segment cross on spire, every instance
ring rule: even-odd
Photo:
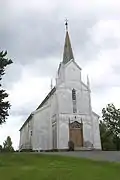
[[[68,31],[68,20],[66,18],[65,23],[66,31]]]

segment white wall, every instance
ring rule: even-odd
[[[61,84],[65,79],[65,74],[64,67],[63,63],[60,63],[57,77],[56,82],[57,85]]]
[[[50,105],[50,117],[52,122],[55,121],[58,113],[58,109],[57,96],[55,91],[54,94],[50,97],[49,101]]]
[[[89,110],[90,105],[89,102],[89,92],[87,86],[84,85],[81,81],[81,71],[77,65],[72,61],[67,64],[69,65],[65,65],[64,69],[63,66],[61,71],[64,71],[65,77],[64,75],[64,80],[60,85],[60,82],[57,86],[57,96],[59,104],[59,113],[70,113],[70,115],[73,111],[72,96],[72,89],[74,88],[76,91],[76,98],[77,108],[77,112],[83,114],[89,114],[90,111]]]
[[[51,128],[52,130],[50,119],[50,106],[48,106],[50,105],[46,106],[42,108],[34,114],[33,132],[32,142],[33,150],[44,150],[51,149],[52,147],[52,141],[51,137],[52,139]]]
[[[92,114],[93,120],[93,129],[94,143],[94,148],[97,149],[101,149],[101,141],[100,136],[99,123],[98,117],[94,114]]]
[[[77,82],[75,81],[80,82],[81,80],[81,71],[77,65],[76,67],[76,63],[73,62],[75,61],[72,61],[68,62],[65,66],[65,81],[67,82],[72,81]]]
[[[72,60],[70,61],[66,64],[60,63],[59,70],[59,72],[57,78],[56,84],[59,85],[60,85],[60,84],[65,82],[65,84],[70,81],[74,83],[76,81],[82,82],[81,81],[81,71],[78,65],[76,65],[76,63]]]
[[[59,88],[56,93],[57,93],[58,103],[59,104],[58,108],[58,112],[61,113],[71,113],[71,112],[73,108],[72,103],[72,99],[71,90],[63,88],[59,89],[61,88]]]
[[[58,146],[57,144],[58,148],[59,149],[67,149],[68,148],[69,134],[69,120],[68,116],[66,116],[63,114],[59,114],[59,118],[58,125],[59,129],[58,134]]]
[[[19,145],[20,149],[23,148],[27,147],[26,146],[26,144],[28,140],[28,125],[27,123],[24,127],[24,128],[21,129],[20,134],[20,144]]]
[[[77,96],[77,101],[78,113],[83,114],[89,114],[90,113],[89,108],[90,110],[89,97],[89,92],[86,88],[85,90],[85,86],[83,90],[83,87],[81,90],[77,91],[76,90]]]
[[[93,146],[93,142],[92,129],[92,124],[87,121],[88,119],[84,120],[83,121],[83,146],[86,147],[92,147]]]
[[[25,126],[21,129],[20,134],[20,142],[19,147],[23,149],[30,149],[32,144],[31,139],[32,124],[33,123],[32,118],[25,124]]]
[[[48,100],[43,107],[37,110],[34,114],[33,135],[33,141],[32,139],[33,149],[36,150],[45,150],[52,149],[53,147],[53,139],[52,123],[56,121],[57,117],[57,108],[56,91]]]
[[[51,149],[53,148],[52,133],[52,124],[55,120],[57,123],[57,104],[56,93],[55,91],[53,95],[51,95],[51,96],[40,109],[36,110],[31,114],[33,114],[32,119],[28,122],[26,124],[22,129],[20,133],[20,146],[23,145],[24,145],[24,148],[26,148],[26,144],[32,145],[33,150],[40,150],[40,149],[44,150]],[[31,134],[31,130],[32,132],[32,137]]]
[[[71,114],[59,114],[59,127],[58,138],[59,136],[58,145],[58,149],[64,149],[68,148],[69,136],[69,122],[78,121],[80,124],[82,121],[83,125],[83,145],[87,147],[91,147],[93,143],[92,130],[92,126],[91,119],[89,115]]]

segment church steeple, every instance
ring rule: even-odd
[[[74,59],[73,53],[70,40],[68,30],[68,24],[67,19],[65,23],[66,29],[66,34],[64,48],[63,58],[63,62],[64,64],[68,63],[71,59]]]

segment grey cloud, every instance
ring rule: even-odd
[[[114,74],[115,72],[120,78],[120,64],[116,65],[114,65],[112,66],[113,70]],[[118,84],[120,82],[118,79]],[[118,61],[119,61],[119,60],[118,59]]]
[[[39,58],[43,59],[50,56],[57,57],[62,50],[64,41],[64,27],[63,22],[62,20],[58,21],[55,21],[55,16],[56,11],[52,14],[46,13],[46,17],[45,15],[37,12],[30,12],[26,14],[24,14],[24,13],[19,16],[9,19],[7,26],[3,27],[0,31],[0,37],[1,41],[0,46],[9,51],[13,58],[15,58],[15,61],[18,61],[23,64],[27,64],[31,63],[36,60],[35,59]],[[85,18],[89,20],[86,21],[85,19],[82,20],[78,17],[76,21],[74,18],[70,20],[71,26],[72,38],[71,38],[74,43],[74,49],[78,49],[79,47],[80,52],[83,52],[85,48],[85,44],[89,39],[88,29],[94,25],[95,24],[95,20],[89,17]],[[78,34],[77,36],[75,35]]]
[[[11,15],[6,20],[6,24],[0,30],[0,45],[3,49],[7,49],[15,62],[18,62],[24,65],[27,64],[31,64],[39,58],[40,61],[46,61],[47,57],[57,57],[61,62],[64,39],[64,29],[63,22],[65,14],[69,14],[70,18],[70,34],[73,48],[75,56],[79,53],[83,65],[88,61],[92,60],[99,52],[101,48],[111,47],[116,46],[116,40],[107,39],[109,40],[103,44],[103,47],[98,46],[93,43],[89,32],[99,19],[95,15],[96,11],[81,12],[79,16],[73,12],[73,14],[70,14],[68,6],[63,6],[63,3],[57,3],[61,5],[51,12],[45,12],[43,13],[37,10],[21,11],[17,14],[13,13],[11,9],[9,13]]]
[[[92,83],[91,87],[92,91],[93,91],[99,94],[100,93],[101,93],[105,92],[113,87],[120,87],[119,74],[115,73],[117,74],[107,74],[107,76],[103,77],[105,78],[100,81],[94,83],[94,80]]]
[[[3,49],[7,49],[10,57],[13,60],[15,65],[11,65],[11,67],[8,71],[9,76],[4,77],[4,83],[5,87],[10,88],[12,83],[19,80],[22,72],[22,65],[24,68],[28,68],[34,73],[41,76],[49,76],[55,72],[56,72],[59,63],[62,59],[65,32],[64,30],[64,26],[63,22],[65,14],[69,14],[70,18],[69,28],[72,45],[73,50],[76,61],[84,68],[87,62],[88,61],[92,61],[92,59],[95,59],[100,52],[101,49],[108,49],[117,47],[119,43],[118,39],[109,38],[102,43],[101,45],[97,45],[92,41],[92,37],[90,33],[89,33],[99,20],[95,15],[94,12],[83,12],[78,16],[76,13],[70,14],[69,9],[67,7],[62,10],[61,6],[52,11],[42,13],[37,10],[21,11],[14,13],[10,10],[8,14],[9,16],[5,18],[5,23],[0,23],[2,25],[0,29],[0,47]],[[105,87],[106,85],[104,82],[101,86]]]
[[[63,35],[59,33],[59,35],[56,33],[57,29],[57,24],[50,22],[50,19],[45,19],[44,17],[40,17],[40,14],[33,15],[33,17],[30,13],[30,15],[26,17],[22,16],[23,17],[16,19],[12,24],[12,28],[11,25],[7,28],[5,27],[0,33],[1,42],[0,46],[7,50],[11,53],[14,59],[15,56],[15,61],[19,62],[22,64],[28,64],[32,63],[36,59],[40,58],[42,59],[48,56],[55,56],[58,51],[60,44],[60,39],[61,39],[60,35]]]
[[[30,114],[32,112],[37,108],[40,103],[38,99],[38,102],[32,101],[33,102],[30,101],[29,103],[25,103],[24,106],[19,107],[15,107],[14,106],[12,107],[11,105],[10,115],[14,116],[15,117],[21,117],[21,121],[25,121],[26,119]]]
[[[24,119],[25,120],[33,110],[30,106],[26,106],[28,107],[23,107],[16,109],[11,109],[10,114],[11,115],[15,117],[19,117],[18,116],[22,117],[21,120]]]
[[[22,70],[23,66],[21,64],[17,63],[14,63],[12,64],[8,67],[6,68],[6,72],[4,76],[3,75],[2,83],[3,87],[7,89],[11,89],[14,84],[15,83],[19,80],[22,74]]]
[[[44,14],[40,12],[36,11],[31,11],[22,12],[18,14],[11,13],[9,17],[4,19],[6,19],[6,23],[2,24],[2,28],[0,28],[0,45],[1,49],[6,50],[7,48],[9,57],[12,59],[15,65],[10,65],[14,67],[9,69],[9,76],[7,75],[4,80],[5,87],[10,88],[12,84],[16,81],[18,81],[22,73],[22,69],[19,65],[30,68],[33,71],[41,76],[49,76],[51,73],[55,75],[59,63],[62,59],[64,42],[65,33],[64,26],[63,21],[64,23],[64,19],[60,18],[60,16],[64,17],[63,16],[61,9],[62,8],[58,8],[54,11],[49,13]],[[82,18],[71,16],[69,28],[71,39],[72,45],[74,52],[76,58],[76,52],[79,52],[81,57],[79,61],[79,59],[76,60],[83,64],[95,54],[95,49],[92,45],[89,49],[86,43],[91,44],[90,36],[88,32],[90,27],[94,26],[97,21],[93,16],[89,17],[87,15]],[[51,60],[53,56],[53,61],[49,60],[49,57]],[[89,53],[89,58],[87,57]]]
[[[116,38],[110,37],[106,39],[105,39],[102,45],[101,45],[103,49],[114,49],[118,47],[119,47],[120,43],[120,38]]]

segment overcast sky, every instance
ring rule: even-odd
[[[65,32],[64,21],[67,17],[69,20],[69,31],[75,59],[82,69],[82,74],[83,80],[86,84],[86,76],[89,75],[92,93],[92,109],[100,115],[101,113],[101,109],[109,103],[113,103],[118,107],[120,107],[120,0],[86,0],[82,1],[74,0],[43,0],[45,1],[37,0],[0,0],[0,50],[8,50],[8,57],[12,59],[14,63],[7,68],[3,81],[3,85],[9,94],[9,99],[12,106],[10,111],[10,115],[6,123],[0,127],[0,145],[9,134],[12,138],[15,149],[18,148],[19,140],[19,129],[30,113],[38,106],[50,89],[51,78],[55,79],[58,66],[62,60]]]

